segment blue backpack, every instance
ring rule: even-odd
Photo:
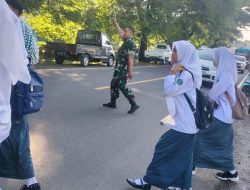
[[[26,84],[19,81],[18,80],[17,84],[12,87],[11,98],[11,102],[12,116],[14,116],[14,118],[19,118],[25,115],[38,112],[41,110],[44,100],[44,95],[43,91],[44,85],[42,80],[38,73],[34,71],[30,65],[28,67],[31,78],[31,80],[30,84]]]

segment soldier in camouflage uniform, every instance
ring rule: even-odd
[[[110,87],[111,91],[111,100],[108,104],[103,104],[104,107],[115,108],[116,108],[116,101],[119,97],[119,89],[128,100],[131,105],[131,107],[128,113],[134,113],[139,107],[139,105],[135,103],[135,98],[131,90],[132,89],[127,88],[127,80],[133,78],[133,70],[132,72],[133,64],[133,60],[135,53],[135,49],[136,47],[133,38],[133,32],[134,32],[132,27],[128,27],[123,31],[119,26],[115,17],[114,22],[115,26],[120,36],[123,40],[124,41],[118,52],[116,63]]]

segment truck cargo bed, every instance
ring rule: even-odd
[[[76,52],[76,45],[74,44],[56,43],[58,42],[48,42],[46,46],[45,45],[46,51],[47,51],[51,53],[56,53],[54,52],[61,53],[59,52],[70,54],[74,54],[75,56]]]

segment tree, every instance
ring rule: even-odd
[[[174,41],[185,39],[191,41],[197,46],[205,45],[214,47],[224,45],[228,46],[237,38],[241,37],[240,27],[250,26],[250,11],[249,0],[176,0],[174,1],[166,0],[95,0],[22,0],[28,7],[26,13],[27,20],[37,32],[40,38],[52,41],[56,39],[62,39],[66,42],[74,43],[77,30],[82,29],[86,29],[99,30],[107,33],[115,44],[119,44],[121,42],[110,19],[116,13],[120,24],[124,27],[130,25],[136,29],[135,40],[139,47],[139,52],[140,60],[144,60],[144,52],[148,47],[155,43],[162,42],[170,44]]]

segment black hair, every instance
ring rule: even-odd
[[[127,28],[131,30],[134,35],[134,33],[135,31],[133,27],[131,26],[127,26]]]
[[[7,4],[14,8],[14,9],[18,10],[20,16],[23,12],[23,8],[24,10],[23,5],[20,0],[5,0]]]

